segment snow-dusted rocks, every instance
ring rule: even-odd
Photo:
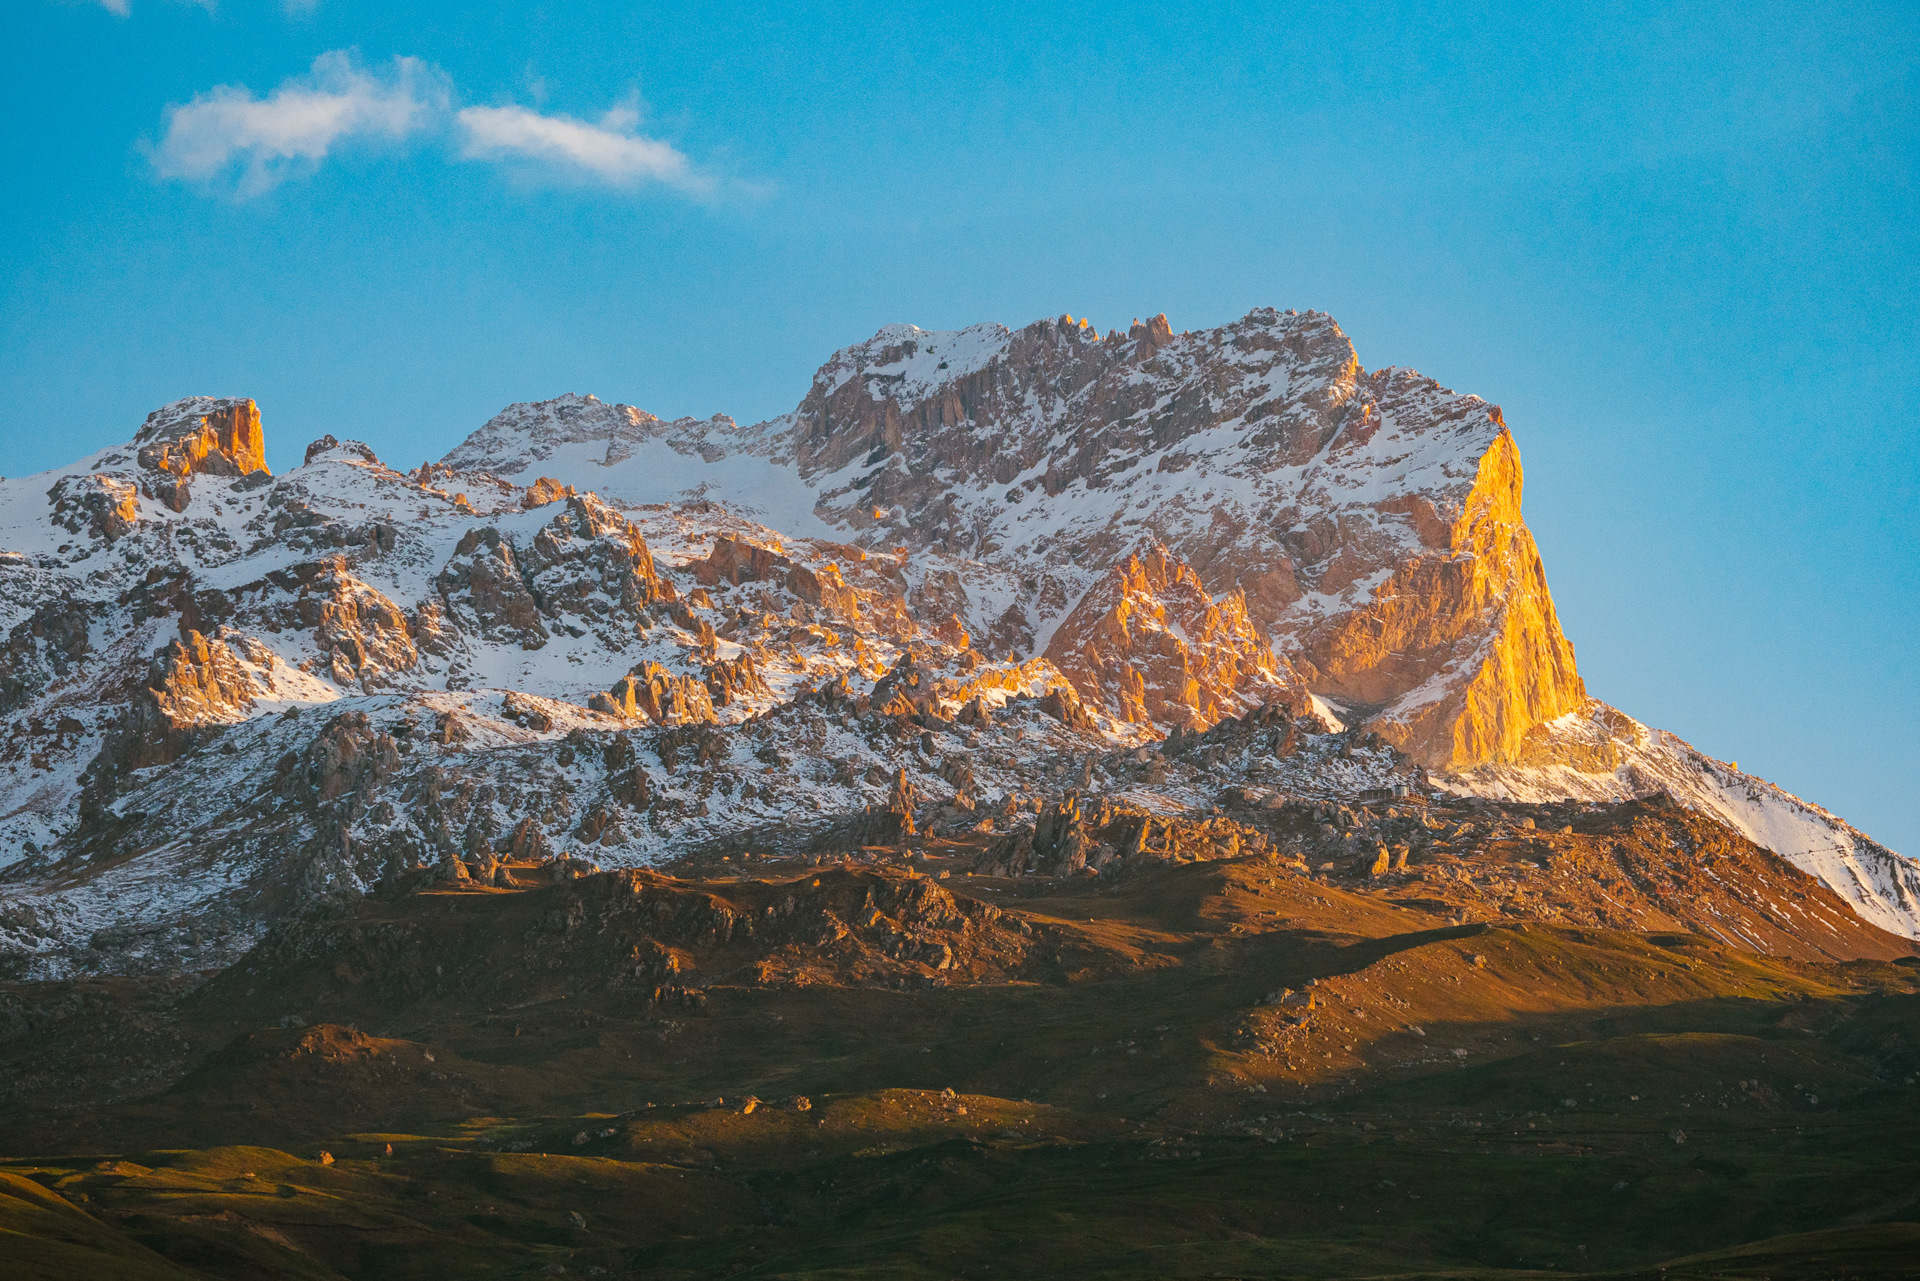
[[[704,682],[693,677],[668,673],[658,662],[651,662],[624,677],[607,693],[594,695],[589,701],[589,708],[626,720],[665,725],[712,723],[717,719],[711,691]]]
[[[550,638],[539,608],[523,577],[514,546],[497,528],[487,527],[468,531],[456,547],[454,556],[438,578],[438,589],[449,604],[451,616],[463,632],[494,640],[509,640],[530,651],[543,647]]]
[[[569,394],[548,401],[510,406],[490,420],[441,461],[459,471],[485,471],[514,480],[551,459],[564,466],[590,457],[601,465],[615,465],[633,456],[635,450],[652,440],[696,438],[733,429],[733,421],[720,414],[706,421],[689,418],[667,421],[631,406],[603,403],[594,397]],[[543,495],[536,477],[529,491]],[[567,448],[571,446],[586,447],[584,452]]]
[[[53,523],[71,533],[96,535],[112,543],[133,529],[141,517],[138,487],[130,481],[112,475],[94,474],[62,477],[47,491],[52,507]]]
[[[284,477],[194,471],[194,500],[180,510],[141,498],[135,446],[109,450],[53,474],[0,483],[0,673],[0,896],[0,969],[32,974],[216,964],[285,913],[327,896],[355,894],[424,866],[491,876],[485,859],[536,850],[632,866],[760,824],[805,834],[877,799],[865,772],[900,769],[903,740],[882,723],[833,721],[808,691],[851,679],[850,706],[913,644],[957,711],[965,697],[991,705],[1061,678],[1044,664],[1003,674],[921,629],[908,607],[902,562],[788,538],[707,502],[621,506],[559,484],[527,487],[446,466],[396,473],[363,444],[325,437]],[[137,514],[111,541],[85,520],[63,527],[48,496],[100,476],[124,487]],[[933,763],[904,763],[936,801],[953,795]],[[980,774],[1016,786],[1023,762],[1011,752]],[[1064,731],[1032,711],[1029,743]]]
[[[534,536],[523,558],[526,577],[542,611],[553,617],[567,616],[628,635],[639,612],[654,603],[677,600],[676,590],[659,576],[644,538],[633,523],[593,495],[567,496],[565,508]]]
[[[1066,316],[1013,331],[993,324],[939,333],[896,324],[828,359],[794,413],[747,429],[720,418],[667,423],[634,409],[576,397],[509,408],[446,457],[446,464],[524,479],[536,465],[573,484],[635,500],[634,475],[611,460],[647,448],[654,493],[711,496],[756,513],[787,513],[804,526],[828,525],[870,552],[909,551],[911,590],[936,592],[952,626],[992,653],[1053,653],[1054,631],[1143,543],[1163,544],[1216,600],[1239,593],[1248,619],[1315,689],[1430,766],[1451,768],[1512,759],[1528,729],[1578,707],[1585,694],[1520,512],[1520,458],[1497,408],[1405,370],[1363,371],[1348,339],[1327,315],[1260,309],[1224,328],[1176,335],[1164,317],[1104,335]]]
[[[0,648],[0,714],[7,713],[31,700],[53,682],[66,676],[90,651],[89,612],[82,603],[62,597],[37,603],[31,615],[12,627],[4,648]]]
[[[1222,328],[1177,334],[1163,315],[1108,334],[1065,316],[1012,330],[991,323],[943,333],[894,324],[830,357],[793,413],[747,428],[721,418],[672,422],[579,396],[509,408],[448,457],[448,462],[528,479],[535,458],[556,477],[630,500],[711,496],[799,535],[833,530],[895,573],[922,628],[996,657],[1047,654],[1092,704],[1158,732],[1202,720],[1200,686],[1220,709],[1261,701],[1268,674],[1241,642],[1212,683],[1193,677],[1192,634],[1150,624],[1152,661],[1094,662],[1083,643],[1088,635],[1135,638],[1154,610],[1122,609],[1127,561],[1141,545],[1164,547],[1223,613],[1242,600],[1247,624],[1271,645],[1281,685],[1298,675],[1316,709],[1392,742],[1463,789],[1522,795],[1642,796],[1670,784],[1692,805],[1708,797],[1652,770],[1585,772],[1593,747],[1558,730],[1591,706],[1521,511],[1523,476],[1517,447],[1498,408],[1406,369],[1365,370],[1340,327],[1324,313],[1258,309]],[[1794,858],[1875,914],[1856,883],[1911,924],[1920,914],[1894,887],[1910,883],[1912,863],[1865,853],[1816,858],[1812,847],[1867,848],[1816,819],[1773,820],[1762,843]],[[716,547],[702,582],[768,576],[767,552]],[[1174,698],[1147,696],[1152,671]]]

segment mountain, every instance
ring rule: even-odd
[[[909,599],[955,616],[988,651],[1047,655],[1090,701],[1127,718],[1117,670],[1078,658],[1079,634],[1128,563],[1164,547],[1201,587],[1271,641],[1281,682],[1297,682],[1343,723],[1379,733],[1457,793],[1523,800],[1621,801],[1665,790],[1817,876],[1883,929],[1920,937],[1920,868],[1822,809],[1638,722],[1586,693],[1522,515],[1519,451],[1499,409],[1403,369],[1364,371],[1346,335],[1323,313],[1258,309],[1231,326],[1175,335],[1164,316],[1104,335],[1071,318],[934,333],[896,324],[828,359],[795,412],[746,429],[725,418],[671,422],[580,396],[508,408],[444,460],[529,483],[543,469],[628,501],[715,497],[773,523],[881,552],[906,547]],[[1205,708],[1186,703],[1152,717],[1158,728],[1206,722]],[[1156,683],[1186,689],[1192,663],[1165,661]]]
[[[396,470],[367,443],[324,436],[275,476],[255,402],[194,396],[154,411],[126,444],[0,487],[0,1255],[22,1277],[784,1276],[1909,1276],[1919,1235],[1899,1194],[1920,1172],[1900,1144],[1920,1069],[1920,869],[1837,818],[1608,706],[1585,690],[1522,516],[1520,455],[1498,409],[1404,370],[1367,371],[1327,316],[1260,310],[1225,328],[1177,335],[1163,317],[1103,336],[1069,319],[935,334],[895,325],[829,359],[791,413],[763,423],[660,417],[578,395],[508,407],[440,461]]]
[[[0,877],[0,958],[20,975],[203,970],[240,956],[279,920],[419,874],[511,882],[515,867],[631,867],[749,847],[813,856],[920,831],[1009,840],[1065,791],[1168,817],[1235,807],[1270,816],[1369,802],[1389,810],[1271,847],[1343,876],[1382,849],[1423,849],[1393,805],[1474,796],[1525,806],[1622,803],[1664,792],[1816,878],[1879,931],[1920,937],[1920,878],[1913,865],[1831,816],[1588,697],[1521,514],[1519,453],[1498,409],[1404,370],[1366,371],[1330,317],[1263,309],[1221,329],[1175,335],[1163,317],[1104,335],[1069,319],[933,333],[896,325],[830,358],[792,414],[745,428],[724,417],[672,421],[579,395],[506,409],[437,463],[397,472],[364,443],[323,437],[288,474],[270,475],[253,401],[195,397],[156,410],[128,442],[51,473],[0,482]]]

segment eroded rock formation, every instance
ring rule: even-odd
[[[825,564],[814,570],[797,563],[779,551],[730,536],[716,537],[711,554],[690,566],[698,582],[710,587],[725,582],[736,586],[748,582],[775,582],[783,585],[806,604],[846,618],[858,616],[857,596],[834,564]]]
[[[388,597],[351,573],[343,557],[329,562],[326,572],[319,580],[314,598],[319,608],[314,633],[332,679],[344,688],[357,684],[370,688],[414,667],[420,657],[403,611]]]
[[[1045,652],[1082,695],[1122,722],[1203,728],[1251,706],[1304,695],[1304,690],[1247,615],[1244,596],[1237,589],[1216,603],[1191,568],[1173,558],[1162,545],[1149,542],[1090,590],[1055,632]]]
[[[136,526],[141,517],[137,486],[127,480],[104,474],[62,477],[48,492],[53,522],[72,533],[88,532],[100,536],[110,543],[124,536]]]
[[[695,677],[669,673],[658,663],[650,662],[623,678],[608,692],[595,694],[590,702],[592,709],[631,720],[640,720],[663,725],[710,723],[716,719],[711,693],[706,685]]]
[[[644,539],[635,525],[592,494],[567,496],[565,509],[535,535],[521,560],[520,570],[541,612],[551,618],[565,616],[630,633],[637,612],[656,602],[677,600],[675,589],[659,575]]]
[[[454,557],[441,572],[438,584],[451,616],[463,630],[471,630],[485,636],[511,639],[530,651],[544,646],[550,637],[536,601],[525,582],[512,543],[494,527],[470,530],[458,543]]]
[[[259,411],[253,400],[193,397],[174,403],[152,413],[134,438],[138,466],[152,474],[144,479],[153,496],[175,512],[184,511],[189,501],[188,479],[195,474],[240,478],[257,472],[268,474]]]
[[[145,683],[136,689],[122,722],[118,742],[108,750],[121,770],[136,770],[173,761],[203,740],[209,728],[241,721],[260,691],[226,636],[206,637],[197,631],[190,631],[154,656]]]

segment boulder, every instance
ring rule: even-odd
[[[532,485],[527,488],[521,499],[522,509],[532,509],[576,496],[576,489],[572,486],[550,477],[540,477]]]

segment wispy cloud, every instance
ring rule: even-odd
[[[641,132],[639,107],[630,101],[591,121],[512,104],[458,108],[452,83],[441,69],[415,58],[397,57],[373,71],[362,67],[350,51],[332,51],[317,58],[306,75],[287,80],[263,97],[237,85],[222,85],[165,111],[161,140],[148,150],[157,176],[224,188],[243,198],[259,195],[287,178],[311,171],[343,144],[427,139],[452,149],[459,159],[507,164],[550,178],[583,180],[626,190],[654,183],[694,197],[712,196],[722,184],[672,144]],[[757,188],[732,182],[727,189],[752,194]],[[543,81],[535,86],[536,101],[544,94]]]
[[[101,6],[117,16],[124,18],[130,16],[131,0],[94,0]],[[289,13],[310,11],[318,5],[319,0],[283,0],[283,4]],[[210,13],[216,10],[218,0],[185,0],[185,2],[206,10]]]
[[[519,105],[489,107],[477,106],[461,109],[455,117],[463,135],[462,156],[469,159],[489,160],[526,159],[623,187],[653,180],[692,194],[705,194],[713,190],[713,179],[697,171],[686,155],[667,143],[638,133],[639,113],[633,106],[616,107],[595,124],[562,115],[546,115]]]
[[[167,108],[164,135],[152,153],[155,170],[163,177],[205,181],[233,178],[241,195],[259,194],[292,173],[318,164],[339,142],[358,137],[398,140],[429,127],[449,109],[451,96],[443,74],[416,58],[398,57],[378,72],[361,69],[347,51],[333,51],[317,57],[308,75],[286,81],[262,99],[241,86],[219,86],[186,104]]]

